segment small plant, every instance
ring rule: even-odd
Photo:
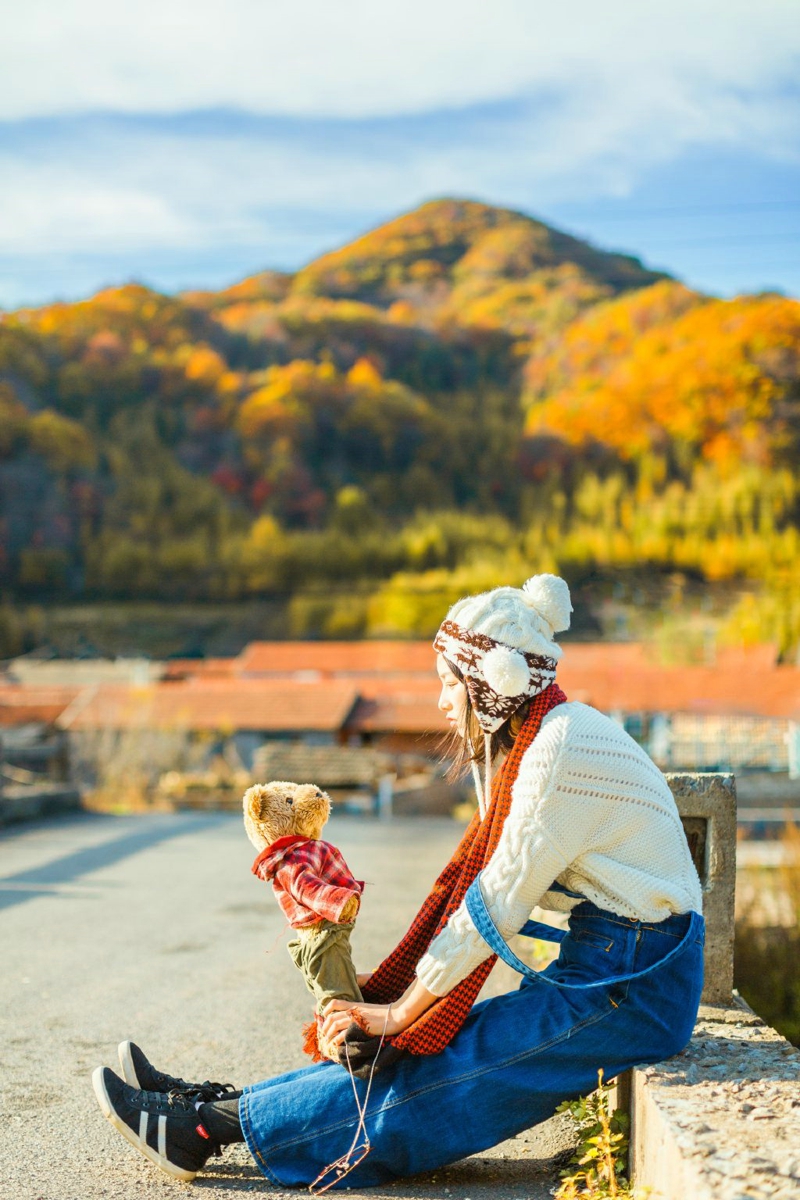
[[[629,1139],[629,1115],[621,1110],[610,1111],[610,1086],[603,1084],[603,1069],[598,1072],[598,1089],[588,1097],[562,1103],[556,1111],[568,1113],[580,1136],[579,1145],[567,1169],[561,1172],[562,1182],[554,1194],[556,1200],[602,1200],[633,1195],[629,1181],[625,1177]]]

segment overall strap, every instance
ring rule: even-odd
[[[567,935],[567,931],[541,922],[529,920],[519,931],[519,935],[557,943],[562,942]],[[567,888],[556,881],[549,886],[548,891],[562,894],[572,899],[581,900],[586,899],[581,894]]]
[[[644,976],[658,969],[683,950],[690,940],[696,938],[703,925],[703,918],[693,910],[687,931],[675,947],[660,960],[641,970],[604,978],[592,982],[571,984],[553,979],[531,968],[515,955],[497,929],[489,913],[481,890],[479,874],[470,886],[465,897],[466,908],[478,932],[496,955],[524,977],[553,986],[571,990],[584,990],[627,982]],[[566,932],[539,922],[528,921],[520,932],[527,936],[532,936],[559,943],[567,936]]]

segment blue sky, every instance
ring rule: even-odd
[[[800,295],[800,18],[795,0],[692,0],[542,4],[535,0],[405,0],[402,8],[365,0],[297,0],[292,8],[272,0],[145,0],[113,10],[93,0],[31,0],[5,16],[0,75],[0,305],[10,307],[85,296],[103,286],[136,278],[164,290],[221,286],[265,267],[293,268],[383,220],[437,195],[467,196],[526,211],[605,246],[627,250],[705,290],[725,294],[774,288]]]

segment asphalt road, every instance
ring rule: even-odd
[[[299,1027],[310,1013],[310,1000],[286,950],[285,924],[269,890],[249,872],[253,854],[237,816],[180,814],[123,817],[84,815],[19,827],[0,836],[0,1200],[162,1200],[193,1187],[209,1200],[243,1192],[277,1192],[261,1177],[244,1146],[231,1147],[191,1184],[179,1184],[140,1157],[101,1116],[89,1079],[98,1063],[117,1067],[116,1046],[124,1037],[138,1041],[158,1066],[185,1077],[212,1078],[243,1084],[307,1064],[300,1050]],[[447,820],[333,818],[326,832],[342,849],[356,876],[369,882],[353,941],[358,969],[369,969],[395,944],[458,839],[461,827]],[[456,1200],[544,1200],[557,1179],[553,1158],[567,1143],[563,1122],[554,1120],[473,1159],[363,1195]],[[494,991],[514,984],[497,969],[488,986]]]

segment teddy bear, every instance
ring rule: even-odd
[[[251,786],[243,796],[244,823],[249,840],[258,852],[251,871],[260,879],[271,882],[274,893],[296,937],[288,943],[289,952],[316,1001],[316,1020],[305,1029],[306,1050],[313,1058],[331,1057],[338,1061],[338,1053],[322,1045],[320,1016],[333,997],[359,1003],[362,999],[351,954],[350,940],[365,883],[355,880],[339,850],[320,836],[332,810],[329,796],[315,785],[281,781]]]

